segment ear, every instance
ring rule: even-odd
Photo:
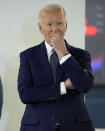
[[[41,33],[42,33],[42,28],[41,23],[38,23],[38,26]]]
[[[65,32],[67,29],[67,22],[65,26]]]
[[[67,29],[67,22],[66,24],[66,31]]]

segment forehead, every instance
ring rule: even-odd
[[[51,21],[56,20],[60,21],[58,20],[62,21],[60,20],[64,21],[65,20],[64,15],[62,11],[62,9],[58,8],[54,9],[44,9],[41,13],[41,17],[42,21],[45,20],[49,21],[50,20]]]

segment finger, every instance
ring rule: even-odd
[[[85,72],[89,71],[85,69],[84,69]]]

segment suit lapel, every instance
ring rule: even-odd
[[[66,40],[65,41],[66,47],[70,54],[71,53],[72,54],[73,53],[73,49],[71,45],[70,46]]]
[[[48,60],[47,51],[45,46],[45,42],[44,41],[41,43],[40,50],[39,58],[42,64],[43,70],[44,72],[45,70],[46,76],[49,80],[52,80],[52,74],[50,65]]]

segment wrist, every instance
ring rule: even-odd
[[[61,59],[65,56],[69,54],[68,52],[64,52],[66,53],[62,53],[59,55],[59,59]]]
[[[64,83],[66,90],[68,86],[67,87],[67,82],[65,81]]]

